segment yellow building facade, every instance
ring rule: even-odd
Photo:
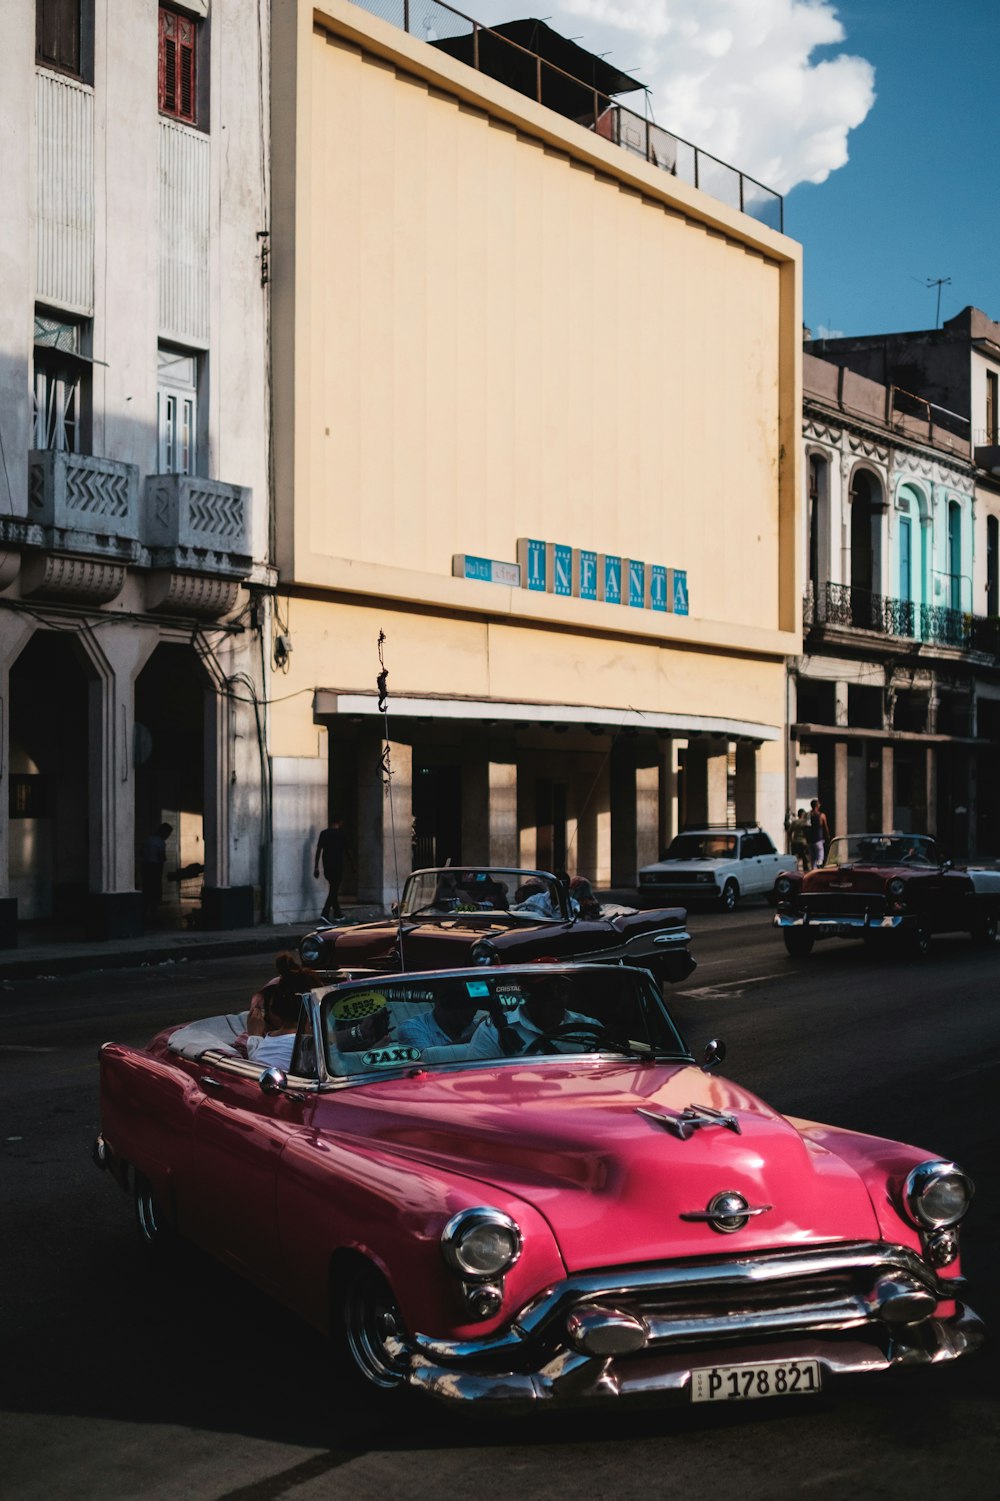
[[[779,833],[785,809],[785,656],[799,651],[798,436],[800,401],[800,253],[797,244],[344,0],[318,8],[288,0],[273,13],[272,323],[278,662],[269,690],[274,819],[274,916],[316,910],[310,847],[332,811],[345,817],[361,901],[389,901],[412,865],[464,861],[567,867],[603,885],[627,886],[683,822],[757,820]],[[389,692],[379,708],[379,636]],[[393,777],[387,798],[382,767],[386,739]]]

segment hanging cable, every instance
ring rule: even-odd
[[[386,797],[388,801],[392,844],[398,943],[400,968],[405,969],[403,946],[403,924],[401,910],[401,894],[398,865],[398,858],[392,789],[393,772],[392,768],[388,708],[388,671],[385,665],[383,646],[386,640],[385,633],[380,630],[377,645],[380,670],[377,676],[378,708],[383,717],[384,732],[380,771]]]

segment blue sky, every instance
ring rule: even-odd
[[[942,321],[971,303],[1000,321],[1000,115],[997,66],[1000,59],[1000,4],[995,0],[951,0],[946,6],[926,0],[873,0],[837,6],[849,49],[874,64],[876,100],[865,121],[848,135],[849,162],[818,185],[807,183],[793,189],[785,200],[785,230],[805,245],[804,319],[817,335],[821,328],[851,334],[934,327],[937,291],[924,285],[928,278],[951,277],[951,284],[941,288]]]
[[[941,293],[942,320],[972,303],[1000,321],[1000,119],[996,83],[1000,58],[1000,0],[626,0],[551,0],[541,8],[499,0],[468,0],[468,9],[486,23],[533,14],[649,85],[655,121],[786,195],[785,228],[805,247],[804,320],[814,333],[866,333],[934,327],[937,295],[927,278],[951,277]],[[642,112],[642,94],[623,100]]]

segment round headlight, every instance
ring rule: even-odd
[[[904,1187],[904,1194],[907,1211],[915,1223],[923,1228],[936,1229],[957,1224],[968,1210],[975,1189],[971,1181],[953,1162],[929,1161],[919,1165],[908,1174]]]
[[[482,1207],[461,1211],[450,1220],[442,1232],[442,1251],[449,1266],[465,1278],[493,1278],[504,1274],[517,1260],[521,1252],[522,1240],[519,1228],[510,1217],[496,1209]]]
[[[783,876],[778,878],[775,884],[775,892],[780,896],[784,897],[791,891],[791,882],[788,877]]]
[[[895,898],[902,896],[906,889],[904,881],[899,878],[895,878],[889,882],[888,891]]]
[[[322,951],[322,946],[319,940],[314,936],[308,936],[300,943],[300,956],[305,966],[314,966],[319,959]]]
[[[474,944],[470,951],[470,959],[474,965],[494,965],[500,962],[499,955],[494,944],[488,939],[481,939]]]

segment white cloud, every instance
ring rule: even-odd
[[[848,132],[862,123],[874,103],[874,69],[866,60],[843,51],[813,62],[814,49],[844,43],[844,29],[831,0],[560,0],[551,13],[550,25],[594,52],[612,51],[609,60],[650,85],[656,122],[784,194],[801,181],[819,183],[848,160]],[[621,98],[641,113],[642,95]],[[493,0],[482,19],[501,19]]]

